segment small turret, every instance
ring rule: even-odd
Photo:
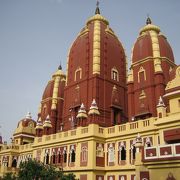
[[[17,128],[16,128],[14,133],[13,136],[13,137],[15,144],[23,144],[32,143],[34,139],[36,133],[35,129],[36,125],[36,122],[33,120],[30,112],[28,112],[24,118],[18,122]]]
[[[78,120],[78,125],[83,126],[87,125],[85,124],[87,123],[83,121],[86,120],[88,116],[87,115],[84,104],[82,103],[78,112],[77,116],[76,117]]]
[[[98,109],[97,104],[95,100],[96,99],[93,99],[90,109],[88,113],[88,115],[100,115],[100,113]]]
[[[44,135],[49,135],[50,134],[50,130],[52,127],[51,121],[49,116],[48,114],[45,120],[43,125],[44,131]]]
[[[37,121],[37,124],[35,130],[36,128],[36,136],[40,137],[41,135],[42,137],[43,127],[42,121],[40,116]]]
[[[160,95],[159,100],[157,107],[157,114],[158,118],[161,118],[166,116],[166,108],[164,102],[162,98],[162,95],[161,97]]]

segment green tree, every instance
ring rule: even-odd
[[[16,180],[16,178],[14,174],[12,173],[7,173],[3,176],[2,180]]]
[[[35,160],[31,160],[21,163],[20,164],[19,171],[18,175],[17,180],[75,180],[75,175],[71,173],[72,174],[65,174],[61,171],[53,166],[49,165],[45,165],[42,163],[40,163]],[[8,180],[7,178],[6,180]]]

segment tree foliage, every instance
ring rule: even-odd
[[[2,179],[3,180],[15,180],[16,178],[14,174],[12,173],[6,173]]]
[[[61,171],[53,166],[49,165],[45,165],[42,163],[40,163],[35,160],[28,160],[28,161],[20,163],[19,170],[19,172],[16,178],[12,173],[7,173],[3,178],[3,180],[75,180],[75,175],[71,173],[69,174],[65,174]]]

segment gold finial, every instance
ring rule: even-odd
[[[97,0],[96,7],[95,14],[100,14],[99,3],[99,1]]]

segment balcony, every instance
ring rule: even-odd
[[[165,145],[150,147],[146,147],[144,150],[144,161],[151,161],[168,160],[176,160],[180,159],[180,143],[176,144],[173,144]]]

